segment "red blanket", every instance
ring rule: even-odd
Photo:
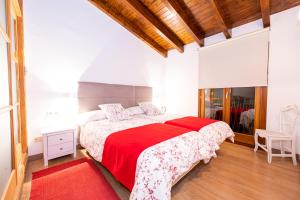
[[[102,163],[114,176],[120,182],[131,191],[134,185],[136,167],[136,163],[139,156],[145,149],[161,142],[188,132],[191,130],[180,127],[165,124],[155,123],[157,124],[152,124],[138,127],[116,132],[108,136],[105,142],[103,154],[102,159]]]
[[[167,124],[172,125],[189,129],[194,131],[198,131],[203,127],[215,122],[218,122],[218,120],[209,119],[205,118],[201,118],[189,116],[190,117],[185,117],[172,120],[166,121],[165,124]]]

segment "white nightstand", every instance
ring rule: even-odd
[[[58,128],[44,129],[42,131],[43,138],[44,154],[43,152],[44,158],[44,165],[48,167],[48,160],[60,157],[65,155],[72,154],[73,154],[73,157],[76,157],[76,137],[75,139],[76,128],[72,127],[67,127],[63,128],[62,127]]]

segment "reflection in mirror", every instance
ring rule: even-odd
[[[218,120],[222,120],[223,118],[223,89],[219,88],[220,89],[205,89],[205,118],[209,118]]]
[[[255,88],[253,87],[249,87],[245,88],[232,88],[231,97],[230,122],[230,126],[234,132],[246,134],[251,135],[253,135],[254,129],[254,116],[255,112],[254,108],[255,92]]]

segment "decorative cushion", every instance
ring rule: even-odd
[[[161,110],[155,106],[152,102],[140,102],[142,103],[138,103],[141,108],[146,114],[147,115],[151,115],[153,116],[162,114]]]
[[[138,115],[143,114],[144,114],[144,111],[140,108],[142,107],[136,106],[132,107],[130,107],[126,109],[125,109],[124,113],[125,112],[130,116]]]
[[[125,110],[121,104],[117,103],[118,104],[104,104],[98,105],[105,113],[107,118],[112,121],[118,121],[123,120],[130,119],[130,116],[125,112],[123,111]]]

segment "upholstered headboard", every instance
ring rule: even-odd
[[[125,108],[137,105],[138,102],[148,101],[152,101],[152,87],[140,86],[121,85],[113,84],[98,83],[86,82],[79,82],[78,91],[78,96],[79,112],[85,112],[98,109],[98,104],[113,103],[121,103]]]

